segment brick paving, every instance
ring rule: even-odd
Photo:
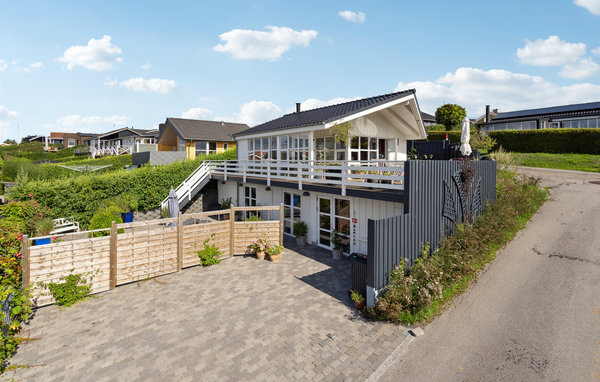
[[[279,262],[275,263],[250,257],[235,257],[210,268],[196,267],[155,279],[122,286],[69,308],[47,307],[39,309],[24,332],[37,340],[21,345],[10,364],[24,366],[6,372],[4,376],[18,380],[60,381],[64,380],[93,381],[124,380],[128,381],[317,380],[365,380],[406,337],[406,329],[395,325],[364,320],[354,309],[347,293],[351,285],[348,261],[332,260],[330,253],[311,246],[294,252],[294,245],[290,240]]]

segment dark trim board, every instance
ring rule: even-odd
[[[345,196],[400,203],[404,203],[404,190],[374,189],[364,189],[347,187]],[[341,195],[341,187],[337,186],[328,186],[303,182],[302,187],[302,191],[310,191],[335,195]],[[298,182],[287,181],[271,180],[271,186],[299,190]],[[258,184],[267,186],[266,178],[249,177],[246,177],[246,183]],[[227,180],[243,183],[243,177],[228,175]],[[222,180],[225,178],[221,175],[211,175],[212,179]]]

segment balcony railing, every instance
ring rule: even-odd
[[[404,188],[404,161],[373,160],[367,161],[279,161],[263,160],[261,161],[217,161],[211,162],[211,174],[221,175],[225,181],[229,176],[236,177],[241,177],[244,183],[249,178],[263,178],[270,187],[272,180],[298,182],[298,189],[302,190],[302,184],[307,183],[341,187],[342,195],[346,195],[346,187],[362,187],[401,190]]]

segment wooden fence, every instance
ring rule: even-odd
[[[262,236],[274,243],[283,244],[283,206],[236,207],[226,210],[187,214],[180,213],[180,217],[120,224],[113,223],[112,228],[53,236],[53,243],[43,245],[31,245],[37,240],[46,238],[29,238],[25,235],[23,239],[23,288],[31,287],[37,307],[53,303],[54,299],[40,283],[58,282],[61,277],[72,273],[93,276],[90,282],[92,294],[112,289],[119,285],[180,271],[184,268],[199,265],[198,251],[203,248],[203,241],[208,240],[222,251],[224,257],[246,253],[250,244]],[[248,216],[260,216],[260,221],[247,220]],[[109,236],[89,237],[98,232]]]

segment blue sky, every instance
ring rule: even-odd
[[[308,108],[415,87],[422,110],[431,113],[444,102],[463,104],[472,118],[483,114],[485,103],[506,111],[516,109],[600,100],[600,0],[566,0],[512,1],[496,2],[468,1],[301,1],[214,1],[210,2],[38,1],[1,2],[0,20],[0,139],[19,138],[28,134],[46,134],[50,131],[106,131],[116,127],[154,128],[167,117],[185,117],[243,122],[254,125],[293,110],[296,101]]]

